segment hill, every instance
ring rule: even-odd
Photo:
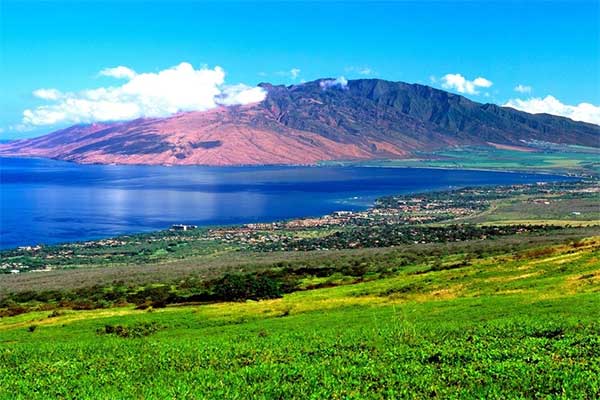
[[[139,119],[132,121],[73,126],[38,138],[16,141],[0,145],[0,156],[35,156],[86,163],[209,165],[276,164],[308,164],[330,160],[409,158],[416,152],[437,150],[455,146],[473,145],[506,148],[526,148],[530,141],[599,147],[600,126],[544,114],[534,115],[508,108],[474,102],[464,97],[422,85],[373,79],[352,80],[340,82],[330,79],[321,80],[290,86],[259,85],[268,92],[264,101],[250,105],[223,107],[207,111],[182,113],[165,118]]]
[[[93,310],[65,310],[50,303],[41,304],[38,311],[0,319],[0,357],[0,398],[40,398],[343,398],[370,399],[393,398],[596,398],[600,387],[598,265],[600,243],[597,237],[568,243],[485,255],[441,248],[407,262],[407,253],[397,251],[358,260],[365,265],[363,276],[346,276],[343,269],[331,276],[305,276],[306,289],[268,300],[169,306],[165,308],[136,309],[126,306]],[[109,297],[112,288],[96,288],[96,293]],[[186,288],[194,287],[196,280],[185,280]],[[162,287],[153,285],[153,294]]]

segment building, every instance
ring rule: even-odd
[[[198,228],[197,227],[196,225],[175,224],[176,225],[172,225],[170,229],[172,231],[186,231],[194,229]]]

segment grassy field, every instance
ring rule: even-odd
[[[507,199],[492,202],[490,208],[477,215],[461,219],[462,222],[494,224],[502,223],[509,224],[531,223],[535,224],[540,223],[552,225],[567,225],[576,226],[600,224],[600,197],[598,193],[582,194],[576,197],[570,196],[532,196]]]
[[[600,397],[600,236],[551,246],[532,245],[513,251],[477,257],[457,250],[433,259],[425,258],[382,276],[364,276],[360,281],[344,284],[342,277],[305,277],[305,283],[330,283],[332,287],[294,292],[273,300],[188,305],[146,310],[122,307],[88,311],[38,311],[0,319],[0,398],[115,398],[230,398],[234,399],[311,398],[543,398],[588,399]]]
[[[442,168],[507,170],[541,172],[574,174],[592,176],[600,176],[600,166],[598,149],[567,146],[561,149],[541,150],[534,152],[527,152],[505,149],[498,149],[491,147],[473,147],[455,148],[447,150],[421,154],[419,158],[400,160],[367,161],[358,163],[365,166],[410,167],[429,167]],[[333,164],[340,164],[338,161]]]

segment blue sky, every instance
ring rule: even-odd
[[[598,1],[497,1],[295,2],[237,2],[109,0],[99,1],[59,1],[1,0],[0,5],[1,30],[0,125],[2,139],[36,136],[73,123],[67,119],[51,124],[23,124],[23,112],[58,101],[32,95],[39,88],[56,89],[64,93],[78,93],[84,90],[122,85],[115,77],[98,75],[100,70],[123,65],[136,71],[156,73],[186,61],[196,69],[223,67],[226,84],[242,83],[252,86],[262,81],[289,84],[325,77],[367,78],[372,77],[443,87],[478,101],[504,104],[510,100],[534,111],[556,106],[559,114],[564,107],[587,103],[593,107],[600,105],[600,13]],[[597,114],[596,108],[570,111]],[[547,95],[560,103],[547,105]],[[542,103],[526,103],[535,97]],[[522,92],[513,90],[522,84]]]

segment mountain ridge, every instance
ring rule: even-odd
[[[453,146],[476,145],[493,145],[527,147],[526,140],[600,147],[600,126],[547,114],[530,114],[490,103],[482,104],[458,95],[423,85],[372,79],[341,81],[328,78],[290,86],[259,83],[268,93],[262,102],[240,106],[224,106],[206,111],[180,113],[164,118],[142,118],[130,121],[76,125],[36,138],[0,144],[0,156],[35,156],[85,163],[208,165],[305,164],[313,164],[320,161],[337,160],[411,157],[415,152],[432,151]]]

